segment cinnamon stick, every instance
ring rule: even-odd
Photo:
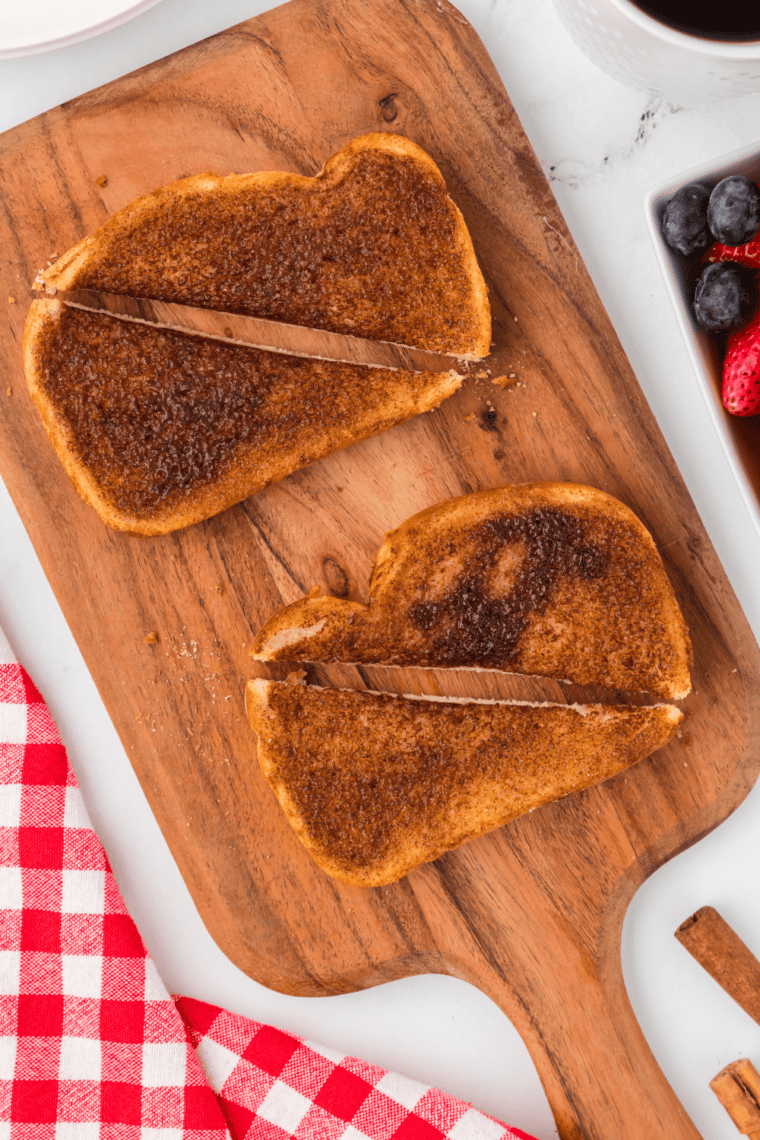
[[[756,1022],[760,1023],[760,962],[713,907],[707,906],[700,909],[677,929],[674,935],[713,978]]]
[[[760,1074],[748,1059],[742,1059],[727,1066],[710,1082],[710,1086],[731,1117],[739,1132],[747,1136],[752,1140],[760,1140]]]

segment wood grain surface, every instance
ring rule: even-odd
[[[520,1030],[537,1064],[563,1139],[620,1140],[656,1134],[679,1140],[698,1136],[647,1048],[625,994],[620,963],[620,933],[628,900],[647,874],[720,823],[745,796],[759,771],[760,658],[753,638],[597,296],[492,63],[471,26],[446,0],[296,0],[24,124],[0,139],[2,473],[205,923],[229,958],[262,983],[291,994],[332,994],[430,970],[467,979],[495,999]],[[214,519],[167,537],[145,539],[111,532],[79,501],[52,452],[26,391],[19,351],[30,283],[40,269],[133,198],[178,177],[206,171],[292,170],[311,175],[350,138],[378,128],[406,134],[432,153],[469,225],[494,306],[494,353],[440,409],[321,461]],[[512,481],[569,480],[600,486],[636,510],[657,541],[694,639],[694,685],[682,734],[665,749],[607,784],[558,802],[417,870],[397,885],[371,890],[342,886],[323,876],[297,841],[260,775],[243,707],[244,681],[254,673],[247,649],[262,621],[315,584],[339,596],[362,599],[381,535],[413,513],[450,496]],[[501,677],[345,669],[350,682],[406,690],[510,696],[528,690],[572,701],[573,686]],[[495,381],[512,373],[520,383],[507,388]]]

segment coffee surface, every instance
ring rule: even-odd
[[[733,42],[751,42],[760,39],[760,8],[755,4],[726,0],[722,3],[708,3],[703,0],[632,0],[637,7],[653,18],[679,31],[706,39]]]

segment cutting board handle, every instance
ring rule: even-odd
[[[490,968],[475,983],[491,995],[520,1031],[539,1072],[562,1140],[616,1140],[660,1136],[673,1140],[700,1140],[700,1136],[662,1073],[642,1033],[626,993],[622,973],[619,933],[599,955],[589,950],[579,932],[570,925],[566,916],[536,915],[520,929],[519,941],[502,947],[499,973]]]

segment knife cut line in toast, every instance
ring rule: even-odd
[[[119,319],[288,355],[411,372],[450,372],[470,362],[466,357],[444,355],[417,348],[380,341],[367,340],[343,334],[239,314],[235,314],[146,298],[112,294],[86,289],[54,292],[53,297],[70,307],[103,314]]]

